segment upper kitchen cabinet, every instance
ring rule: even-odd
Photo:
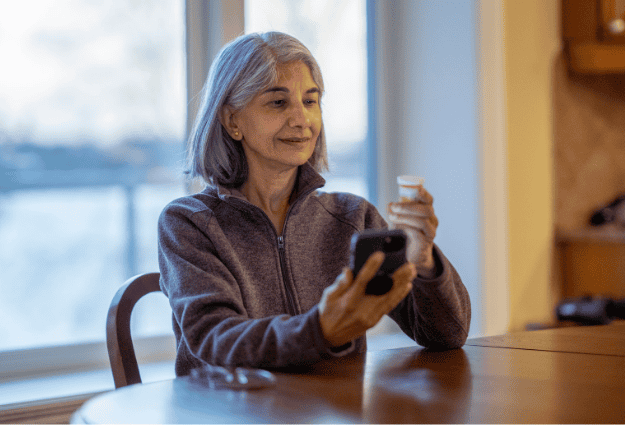
[[[563,41],[571,69],[577,72],[591,74],[602,74],[625,73],[625,0],[562,0],[561,17]]]

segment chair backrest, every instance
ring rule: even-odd
[[[107,318],[107,347],[115,385],[116,388],[142,382],[139,371],[130,331],[130,319],[133,308],[139,299],[148,293],[160,291],[159,281],[160,273],[147,273],[128,279],[117,291],[110,305]]]

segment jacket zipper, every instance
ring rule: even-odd
[[[291,289],[287,283],[285,255],[284,240],[283,236],[278,236],[278,246],[280,261],[281,270],[283,281],[283,283],[291,315],[298,315],[294,300],[294,296]]]
[[[277,237],[278,243],[278,248],[280,260],[282,279],[288,304],[288,307],[290,310],[291,315],[295,315],[299,314],[294,299],[294,295],[292,290],[288,284],[288,281],[286,273],[286,267],[285,250],[284,237],[281,235]],[[298,200],[304,197],[309,193],[317,189],[315,188],[308,190],[300,195],[300,197],[293,204],[289,206],[285,219],[283,226],[282,234],[284,234],[286,227],[287,221],[291,210]]]
[[[284,239],[282,235],[277,237],[282,280],[287,300],[287,307],[290,311],[290,315],[295,315],[299,314],[295,304],[293,291],[292,291],[287,282]],[[286,224],[290,211],[298,200],[304,197],[316,189],[315,187],[302,193],[298,199],[288,209],[283,228],[283,235],[286,228]],[[263,213],[273,228],[273,224],[269,219],[263,211]],[[247,204],[251,204],[247,201],[243,201]]]

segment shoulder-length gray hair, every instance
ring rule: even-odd
[[[309,67],[313,79],[322,94],[324,89],[321,71],[316,61],[308,49],[294,37],[279,32],[252,33],[239,37],[228,44],[217,55],[210,68],[202,95],[202,103],[190,134],[186,173],[193,178],[200,177],[208,184],[217,184],[227,187],[238,187],[246,181],[248,176],[248,165],[241,143],[232,139],[221,123],[220,118],[222,109],[226,104],[236,110],[243,109],[253,97],[277,82],[278,78],[276,66],[282,62],[301,61]],[[308,162],[320,173],[328,169],[328,162],[325,135],[323,124],[313,153]]]

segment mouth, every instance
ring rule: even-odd
[[[279,140],[286,143],[301,143],[306,142],[310,140],[310,138],[284,138]]]

